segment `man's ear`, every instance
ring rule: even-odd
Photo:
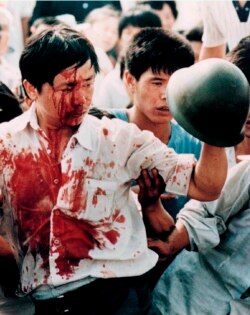
[[[23,82],[23,85],[28,96],[32,101],[35,101],[37,99],[38,93],[37,89],[30,83],[25,79]]]
[[[126,69],[124,72],[124,81],[125,85],[129,91],[132,95],[135,90],[136,80],[134,76]]]

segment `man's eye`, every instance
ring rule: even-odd
[[[73,87],[69,86],[65,88],[61,91],[65,92],[69,92],[73,90]]]
[[[155,82],[154,80],[153,85],[160,86],[162,85],[162,82],[156,81]]]

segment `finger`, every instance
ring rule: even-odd
[[[150,188],[151,190],[153,185],[151,176],[149,174],[148,170],[144,169],[143,171],[142,169],[141,175],[142,173],[142,178],[148,190],[149,189],[150,191]]]

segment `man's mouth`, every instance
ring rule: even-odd
[[[157,110],[167,112],[169,112],[169,107],[165,106],[163,106],[158,108],[157,109]]]

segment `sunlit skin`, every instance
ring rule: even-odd
[[[106,52],[112,49],[115,45],[117,41],[118,37],[118,18],[114,17],[107,17],[109,18],[105,18],[105,20],[97,21],[90,25],[90,28],[87,34],[91,40],[94,44],[96,46],[101,48]]]
[[[157,13],[161,20],[162,26],[165,30],[172,30],[175,22],[175,18],[169,5],[168,4],[164,4],[162,10],[154,10],[156,14]]]
[[[69,139],[81,123],[85,115],[87,114],[90,107],[93,93],[95,75],[95,71],[91,64],[90,59],[87,62],[78,68],[74,66],[65,69],[57,75],[55,76],[52,86],[48,83],[43,84],[42,88],[40,93],[31,85],[25,81],[24,85],[31,99],[36,102],[36,110],[39,124],[41,128],[46,134],[50,141],[52,151],[52,155],[55,159],[60,161],[61,155],[67,144]]]
[[[140,129],[144,130],[144,129],[152,131],[162,142],[167,143],[171,132],[170,122],[172,118],[166,99],[166,89],[170,76],[170,75],[162,71],[159,73],[153,73],[151,69],[149,69],[142,74],[138,81],[127,71],[125,73],[125,80],[132,96],[132,102],[134,106],[128,110],[129,121],[135,123]]]

